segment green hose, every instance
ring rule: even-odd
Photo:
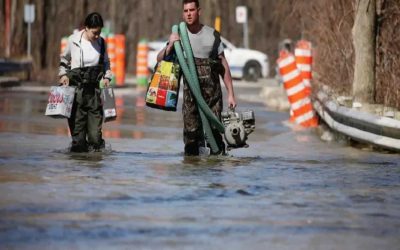
[[[210,122],[222,133],[224,132],[224,126],[214,114],[208,106],[201,94],[197,73],[192,50],[190,44],[186,28],[186,24],[182,21],[179,26],[175,25],[171,28],[173,33],[179,33],[182,41],[188,62],[188,65],[185,60],[180,42],[176,41],[174,44],[175,51],[177,55],[179,63],[186,78],[188,82],[190,90],[193,94],[198,105],[206,140],[210,144],[212,153],[216,153],[220,151],[220,150],[216,142],[211,129]]]
[[[180,43],[176,43],[178,48],[176,49],[179,61],[180,56],[182,60],[180,62],[181,65],[185,65],[182,68],[183,72],[189,72],[185,76],[188,81],[190,89],[191,89],[192,93],[196,93],[201,100],[205,102],[201,95],[201,93],[197,76],[197,72],[195,66],[192,52],[190,44],[188,38],[184,44],[185,52],[189,59],[189,67],[184,58],[180,45]],[[213,153],[217,153],[219,150],[219,148],[212,133],[212,129],[206,116],[201,108],[199,108],[199,112],[202,123],[202,125],[205,135],[206,140],[209,144]],[[173,31],[178,32],[178,27],[174,28],[173,26]],[[182,36],[182,30],[186,31],[186,26],[180,30]],[[186,39],[183,35],[182,41]],[[206,104],[207,108],[209,109],[208,105]],[[187,36],[187,31],[186,34]],[[197,98],[196,99],[197,102]]]

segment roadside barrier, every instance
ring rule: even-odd
[[[309,42],[305,40],[301,40],[297,42],[295,50],[295,56],[297,67],[301,72],[301,75],[303,79],[303,82],[306,88],[307,94],[311,94],[311,90],[312,68],[312,47],[311,42]]]
[[[115,71],[112,72],[116,75],[115,76],[117,86],[123,86],[125,81],[125,42],[126,40],[125,35],[119,34],[117,34],[113,37],[115,37]]]
[[[143,39],[138,44],[137,48],[136,67],[136,72],[137,84],[140,86],[146,86],[148,82],[149,73],[148,66],[148,45],[147,41]]]
[[[305,127],[314,127],[318,125],[318,120],[314,112],[311,101],[308,94],[302,78],[300,70],[297,68],[296,61],[294,55],[284,50],[280,51],[280,56],[277,62],[278,63],[279,71],[284,83],[284,87],[286,91],[293,115],[294,121],[299,124]]]

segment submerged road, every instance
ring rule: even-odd
[[[327,143],[320,140],[315,130],[298,128],[287,125],[288,114],[269,110],[260,100],[259,94],[264,83],[254,84],[243,82],[235,82],[238,105],[237,111],[253,109],[256,115],[256,131],[248,137],[249,148],[233,150],[225,157],[183,157],[182,112],[167,112],[136,106],[142,95],[132,88],[117,89],[118,120],[104,125],[104,135],[110,149],[107,153],[75,154],[66,153],[69,142],[66,120],[53,119],[44,116],[48,92],[38,89],[0,89],[0,249],[375,249],[400,249],[400,164],[398,155],[375,152],[353,148],[344,143]]]

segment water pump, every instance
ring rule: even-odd
[[[255,118],[254,111],[250,110],[245,111],[240,113],[235,112],[235,109],[231,108],[229,110],[221,113],[222,122],[225,128],[225,132],[224,136],[227,143],[227,149],[229,150],[235,148],[247,147],[249,146],[246,142],[248,135],[254,131],[255,127]]]

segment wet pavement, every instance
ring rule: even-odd
[[[350,147],[344,143],[327,143],[320,140],[315,131],[288,126],[286,113],[270,111],[257,99],[261,86],[238,82],[236,90],[240,110],[253,109],[256,115],[256,131],[249,136],[250,147],[230,151],[230,157],[183,157],[181,112],[168,112],[136,106],[141,96],[132,88],[116,89],[119,119],[104,125],[104,135],[110,148],[106,153],[72,154],[66,152],[69,142],[66,120],[54,119],[44,116],[48,93],[44,91],[32,91],[0,90],[0,249],[400,249],[400,170],[399,155],[362,150]]]

